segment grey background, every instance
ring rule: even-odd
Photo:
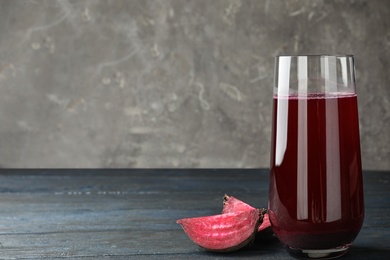
[[[364,169],[390,169],[390,100],[389,75],[390,41],[390,0],[355,1],[269,0],[229,0],[65,1],[4,1],[0,2],[0,167],[165,167],[269,167],[271,110],[274,56],[280,54],[346,53],[355,55],[358,86],[363,164]]]

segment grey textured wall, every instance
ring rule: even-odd
[[[271,111],[274,55],[306,53],[346,53],[355,55],[359,96],[363,165],[364,169],[390,169],[390,96],[389,79],[390,45],[390,0],[355,1],[287,0],[223,0],[69,1],[65,0],[27,1],[2,0],[0,4],[0,167],[269,167]]]

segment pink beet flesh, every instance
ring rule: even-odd
[[[224,197],[224,201],[223,212],[221,213],[226,213],[240,211],[250,210],[255,209],[255,208],[244,202],[232,196],[225,195]],[[258,233],[265,229],[271,226],[269,219],[268,213],[264,213],[267,211],[266,210],[261,210],[263,214],[263,217],[262,222],[258,229]]]
[[[258,228],[259,222],[259,211],[256,209],[227,213],[212,216],[181,219],[177,221],[183,228],[185,232],[193,242],[206,249],[213,251],[227,251],[225,252],[236,250],[251,242],[254,237],[255,232]]]
[[[227,213],[240,211],[251,210],[255,209],[255,208],[244,202],[232,196],[225,195],[224,198],[223,209],[222,213]]]
[[[263,216],[263,220],[261,224],[258,228],[258,232],[260,232],[267,228],[271,226],[271,223],[270,222],[268,213],[265,213]]]

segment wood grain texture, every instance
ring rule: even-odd
[[[276,238],[272,237],[264,241],[257,241],[251,246],[235,253],[225,255],[206,252],[195,245],[187,238],[180,226],[175,223],[178,218],[217,214],[221,212],[223,195],[227,193],[242,199],[257,207],[267,207],[268,185],[268,170],[256,169],[247,170],[231,169],[210,170],[206,169],[189,170],[10,170],[0,169],[0,259],[142,259],[216,259],[228,257],[230,259],[291,259]],[[390,172],[364,172],[365,185],[366,217],[363,228],[350,251],[343,259],[387,259],[390,255],[390,203],[388,199],[390,195]]]

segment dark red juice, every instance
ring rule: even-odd
[[[338,94],[312,94],[306,97],[274,97],[273,125],[271,159],[270,190],[269,205],[271,222],[275,233],[282,243],[292,248],[311,249],[321,249],[332,248],[352,243],[362,227],[364,215],[363,188],[362,183],[357,98],[355,94]]]

